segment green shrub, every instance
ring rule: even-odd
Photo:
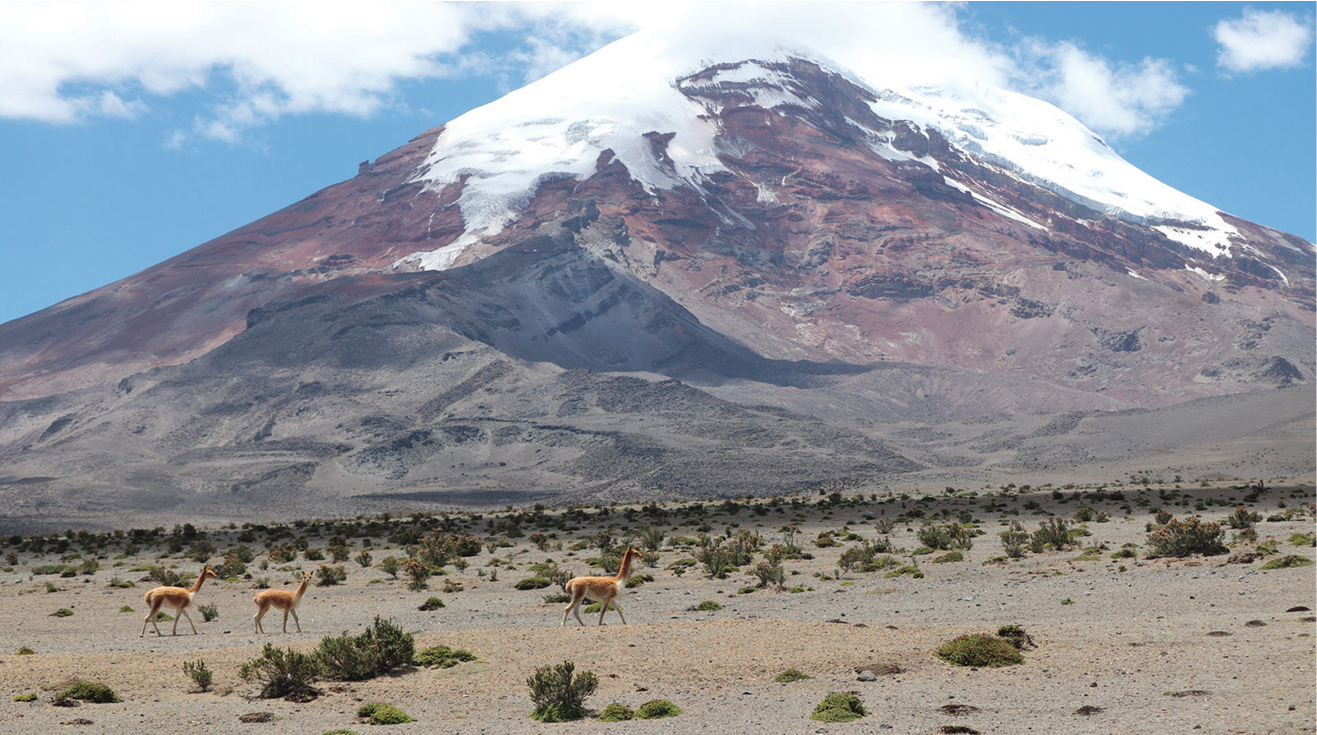
[[[1299,555],[1288,555],[1283,557],[1270,560],[1261,566],[1260,569],[1267,570],[1306,566],[1315,564],[1313,561]]]
[[[1286,541],[1293,546],[1313,546],[1317,545],[1317,534],[1311,533],[1293,533]]]
[[[16,651],[14,655],[35,655],[36,652],[32,649],[26,646],[22,646]]]
[[[781,673],[775,677],[773,681],[779,683],[789,683],[814,678],[796,669],[792,668]]]
[[[361,706],[356,713],[358,717],[367,718],[370,725],[382,725],[401,724],[414,721],[412,718],[395,705],[388,703],[369,703]]]
[[[1039,529],[1033,533],[1031,544],[1032,550],[1036,553],[1041,553],[1049,547],[1055,550],[1064,550],[1073,544],[1072,533],[1063,518],[1053,517],[1041,523]]]
[[[452,649],[447,646],[441,645],[425,649],[415,654],[413,664],[419,667],[434,668],[451,668],[462,662],[476,661],[475,655],[463,649]]]
[[[328,731],[322,735],[360,735],[354,731],[349,730],[345,729],[334,729],[336,730]]]
[[[397,578],[398,573],[402,567],[402,561],[396,557],[392,556],[387,556],[379,564],[380,569],[393,578]]]
[[[74,612],[67,608],[61,608],[51,614],[51,616],[60,618],[72,616],[74,615]]]
[[[92,703],[114,703],[124,701],[116,695],[110,687],[102,684],[80,681],[55,695],[56,698],[67,698],[76,699]]]
[[[629,576],[625,583],[625,588],[632,589],[641,585],[647,582],[652,582],[654,579],[653,575],[649,574],[637,574]]]
[[[601,713],[597,719],[604,722],[615,722],[635,719],[635,713],[632,709],[621,704],[615,702],[609,704]]]
[[[34,693],[27,693],[14,696],[12,701],[17,702],[29,702],[38,700],[38,695]]]
[[[1149,557],[1184,557],[1194,554],[1213,555],[1226,553],[1228,549],[1222,542],[1225,535],[1224,529],[1218,523],[1204,522],[1199,518],[1192,516],[1183,521],[1173,519],[1147,536],[1147,544],[1150,549]]]
[[[261,683],[262,689],[258,696],[262,698],[275,698],[313,690],[313,684],[321,678],[322,674],[319,657],[314,654],[302,654],[291,649],[281,650],[267,643],[261,656],[243,663],[239,668],[239,676],[243,681]]]
[[[1231,515],[1226,518],[1226,524],[1233,529],[1243,529],[1252,528],[1255,523],[1261,520],[1261,515],[1257,513],[1248,511],[1246,507],[1238,507]]]
[[[185,661],[183,665],[184,673],[189,676],[201,691],[207,691],[210,687],[213,681],[213,672],[207,668],[203,659],[199,659],[195,662]]]
[[[202,616],[204,622],[209,622],[218,618],[218,608],[216,604],[208,604],[206,605],[201,605],[198,609]]]
[[[1017,649],[1008,641],[986,634],[967,634],[959,637],[945,644],[934,653],[937,657],[954,665],[976,667],[997,667],[1022,664],[1024,659]]]
[[[430,596],[421,606],[417,607],[419,611],[432,611],[437,609],[446,607],[442,600],[438,597]]]
[[[656,719],[679,716],[683,711],[671,702],[665,699],[656,699],[645,702],[636,709],[635,713],[636,719]]]
[[[688,608],[691,611],[718,611],[725,608],[718,602],[711,600],[706,600]]]
[[[526,590],[541,589],[549,586],[552,584],[550,580],[543,577],[536,576],[520,580],[514,585],[515,589],[524,591]]]
[[[332,586],[337,585],[345,581],[347,577],[347,572],[343,566],[332,567],[325,565],[321,565],[317,570],[316,574],[317,580],[317,586]]]
[[[849,722],[863,717],[868,714],[857,696],[847,693],[834,692],[827,695],[811,714],[810,719],[826,722]]]
[[[324,637],[316,653],[326,678],[337,680],[358,681],[373,678],[412,661],[414,653],[414,637],[391,623],[376,616],[373,627],[356,636],[344,633],[337,637]]]
[[[567,661],[556,666],[540,666],[527,680],[531,698],[536,707],[530,717],[543,722],[558,722],[582,719],[587,714],[582,702],[598,688],[598,678],[589,670],[576,675],[574,663]]]
[[[962,553],[958,551],[953,551],[935,558],[931,560],[931,563],[939,563],[960,562],[964,560],[964,557]]]
[[[887,578],[894,578],[906,575],[909,575],[916,579],[921,579],[925,577],[924,573],[915,566],[911,565],[905,565],[891,571],[884,576]]]

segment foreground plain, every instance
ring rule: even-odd
[[[0,664],[0,730],[40,734],[75,727],[78,732],[322,733],[340,728],[375,732],[354,715],[363,702],[392,701],[416,720],[384,732],[504,733],[819,732],[1314,733],[1314,566],[1262,570],[1265,561],[1293,554],[1312,561],[1314,549],[1288,539],[1313,530],[1313,486],[1277,482],[1260,491],[1249,485],[962,490],[933,496],[843,495],[604,508],[553,511],[451,516],[451,528],[481,538],[481,551],[414,592],[379,568],[380,559],[405,553],[383,538],[371,540],[372,567],[346,560],[344,584],[309,588],[300,610],[303,633],[281,633],[278,615],[267,616],[264,636],[252,632],[253,582],[242,578],[203,586],[195,605],[214,604],[220,615],[207,623],[194,608],[197,637],[182,620],[178,636],[138,637],[146,588],[142,566],[156,563],[190,573],[201,568],[188,554],[145,545],[130,557],[111,543],[94,573],[64,578],[32,572],[78,552],[24,554],[0,576],[0,615],[8,622]],[[470,650],[479,660],[437,670],[406,667],[367,682],[319,682],[320,697],[305,703],[255,699],[257,687],[238,678],[238,665],[259,655],[264,642],[310,651],[325,636],[364,630],[379,615],[416,634],[417,650],[439,644]],[[575,574],[600,573],[586,562],[600,551],[583,543],[601,531],[638,544],[642,528],[661,529],[667,537],[653,562],[631,570],[654,578],[621,596],[629,626],[610,612],[601,628],[596,614],[582,614],[588,625],[560,628],[563,605],[542,599],[558,589],[516,590],[546,560]],[[684,709],[675,720],[542,724],[531,720],[526,678],[537,667],[567,660],[598,675],[601,686],[585,703],[594,716],[612,701],[631,706],[662,697]],[[789,540],[788,526],[798,527],[793,541],[813,558],[785,560],[787,592],[758,588],[747,567],[717,580],[696,563],[679,575],[669,566],[696,554],[683,540],[748,531],[760,534],[766,547]],[[1155,509],[1222,522],[1240,504],[1259,514],[1257,541],[1237,540],[1226,555],[1149,560],[1146,529]],[[1021,667],[957,669],[932,655],[937,647],[962,633],[990,632],[1009,624],[1022,626],[1036,641]],[[1005,559],[999,534],[1017,520],[1030,532],[1052,514],[1072,520],[1084,507],[1110,519],[1089,521],[1075,548]],[[250,575],[289,588],[297,571],[335,562],[298,559],[261,568],[268,529],[202,529],[221,556],[249,530]],[[946,551],[915,555],[921,522],[950,523],[965,514],[983,531],[961,561],[934,563]],[[916,563],[923,576],[837,570],[843,551],[889,537],[902,564]],[[856,692],[871,714],[851,724],[825,724],[808,719],[815,705],[831,691]],[[53,693],[75,678],[108,684],[124,702],[52,707]],[[290,530],[275,546],[304,537],[309,548],[323,551],[342,525],[314,523]],[[212,691],[201,693],[183,671],[183,663],[199,659],[215,673]],[[791,667],[814,677],[786,685],[772,679]],[[255,711],[274,718],[256,726],[238,720]],[[542,550],[529,539],[536,532],[552,534]],[[430,597],[442,598],[444,608],[417,610]],[[694,611],[705,599],[719,602],[721,610]],[[858,680],[857,669],[879,671],[873,681]],[[348,536],[354,557],[366,539]],[[34,702],[10,701],[25,692],[39,695]],[[837,546],[816,545],[826,531]],[[537,528],[531,518],[560,519]],[[113,578],[137,587],[108,587]],[[11,655],[24,645],[35,655]]]

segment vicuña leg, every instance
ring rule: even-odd
[[[186,608],[180,608],[178,617],[175,618],[175,630],[176,630],[178,619],[180,617],[186,616],[187,619],[194,635],[198,634],[197,633],[195,626]]]
[[[145,633],[148,622],[153,625],[158,636],[162,635],[159,630],[158,625],[155,620],[156,615],[160,607],[160,603],[156,602],[151,605],[149,612],[144,620],[141,635],[138,637],[143,637]]]
[[[625,619],[622,613],[622,607],[615,600],[611,603],[614,610],[618,613],[619,617],[625,626],[626,623]]]
[[[258,607],[258,611],[253,617],[256,633],[263,633],[261,625],[261,619],[267,611],[268,607],[260,606],[262,607]]]
[[[300,620],[296,612],[295,608],[290,608],[289,612],[292,614],[298,632],[301,633],[300,624]],[[286,625],[286,618],[285,620],[285,627]]]
[[[569,613],[574,615],[580,625],[584,626],[585,624],[581,618],[578,609],[584,599],[584,589],[577,588],[572,590],[573,595],[572,600],[565,610],[561,627],[565,627]]]

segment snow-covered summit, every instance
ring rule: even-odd
[[[531,84],[449,122],[414,178],[438,189],[466,178],[459,203],[465,224],[465,234],[440,249],[415,253],[401,260],[426,269],[448,269],[469,245],[496,234],[516,218],[544,181],[567,177],[582,179],[593,174],[601,152],[608,149],[648,191],[683,186],[699,187],[709,174],[723,169],[714,142],[720,124],[707,103],[684,93],[677,80],[722,63],[728,68],[710,78],[715,83],[756,83],[756,104],[769,110],[786,104],[807,107],[817,102],[794,95],[771,66],[795,58],[808,59],[873,91],[872,111],[879,117],[937,130],[952,144],[985,163],[1111,216],[1159,227],[1164,235],[1211,255],[1228,255],[1229,238],[1235,232],[1214,207],[1167,186],[1125,161],[1084,125],[1051,104],[953,72],[930,73],[937,66],[906,57],[874,61],[861,69],[843,68],[819,52],[761,38],[733,38],[709,48],[653,31],[624,38]],[[666,149],[671,167],[656,162],[646,132],[674,133]]]

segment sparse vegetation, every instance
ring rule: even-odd
[[[689,611],[719,611],[725,608],[719,603],[712,600],[705,600],[688,608]]]
[[[635,718],[635,713],[632,709],[621,704],[614,702],[605,707],[597,719],[604,722],[615,722],[631,720]]]
[[[588,670],[575,675],[575,665],[571,660],[555,666],[540,666],[527,680],[531,699],[535,706],[530,718],[543,722],[561,722],[581,719],[587,716],[583,701],[598,688],[598,677]]]
[[[825,722],[849,722],[868,715],[860,699],[855,694],[835,692],[827,695],[811,714],[810,719]]]
[[[213,682],[213,673],[206,665],[203,658],[194,662],[190,661],[185,661],[183,665],[183,670],[202,692],[208,691]]]
[[[102,684],[85,681],[78,681],[55,695],[56,698],[66,698],[79,700],[91,703],[115,703],[123,701],[109,686]]]
[[[1147,545],[1150,550],[1149,557],[1183,557],[1195,554],[1214,555],[1226,553],[1228,549],[1223,542],[1225,531],[1219,524],[1203,521],[1195,516],[1191,516],[1183,521],[1173,518],[1156,530],[1147,535]]]
[[[447,646],[440,645],[422,650],[416,653],[413,659],[413,664],[419,667],[430,668],[450,668],[462,663],[476,660],[476,656],[465,649],[453,649]]]
[[[261,656],[243,663],[239,668],[239,678],[248,683],[254,682],[261,684],[260,698],[277,698],[314,691],[314,684],[323,676],[318,656],[296,652],[292,648],[280,649],[267,642]]]
[[[635,715],[637,719],[656,719],[679,716],[683,711],[671,702],[665,699],[654,699],[641,704],[635,711]]]
[[[792,668],[784,671],[775,677],[773,681],[779,683],[790,683],[798,681],[811,679],[814,678],[796,669]]]
[[[997,667],[1024,664],[1023,657],[1014,645],[1006,640],[987,634],[968,634],[959,637],[943,645],[934,653],[938,658],[957,666],[982,667]]]
[[[1298,567],[1313,565],[1314,561],[1298,555],[1288,555],[1268,561],[1259,568],[1263,570],[1268,570]]]
[[[358,717],[366,719],[370,725],[384,725],[401,724],[413,721],[413,718],[396,706],[390,703],[369,703],[358,708],[357,713]]]
[[[348,681],[358,681],[373,678],[387,673],[395,668],[412,662],[414,651],[414,638],[390,622],[377,616],[371,628],[356,636],[344,633],[339,636],[323,638],[316,653],[324,678]]]

